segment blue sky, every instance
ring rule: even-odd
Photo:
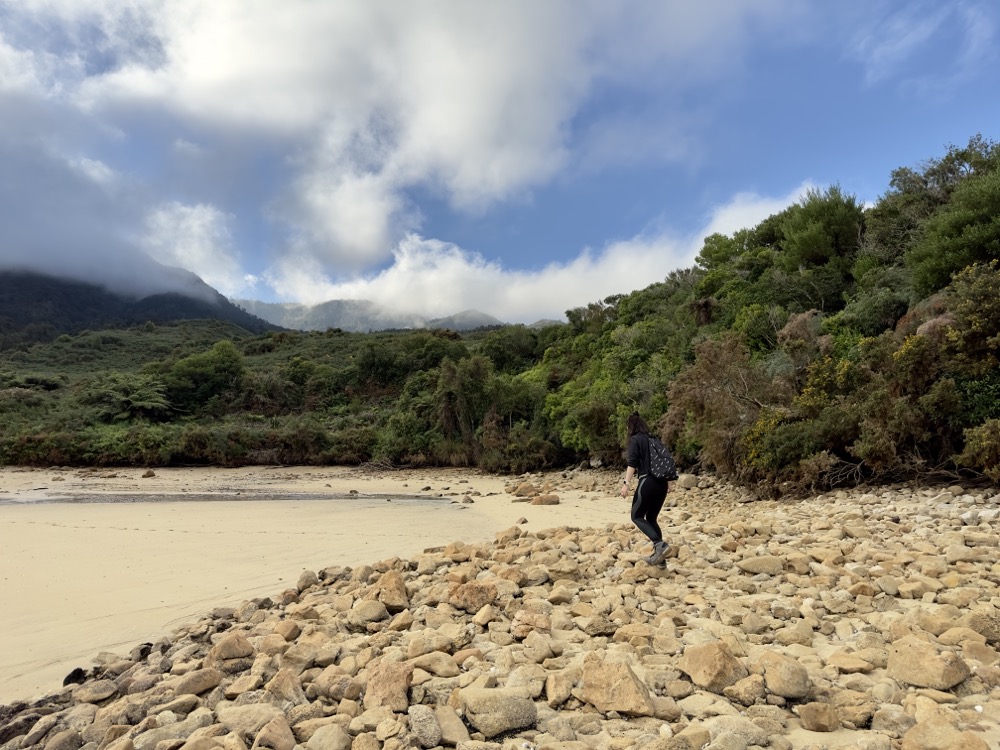
[[[228,296],[308,303],[356,297],[432,317],[474,307],[513,323],[561,317],[566,309],[645,286],[693,262],[705,234],[753,225],[814,188],[835,183],[869,203],[886,190],[891,170],[943,154],[948,144],[963,144],[974,134],[1000,138],[1000,6],[993,0],[807,2],[803,0],[508,0],[491,3],[460,0],[282,0],[0,0],[0,267],[33,268],[147,290],[157,282],[145,259],[188,268]]]

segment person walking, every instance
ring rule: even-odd
[[[649,428],[637,412],[633,412],[626,421],[627,441],[627,468],[620,493],[623,498],[627,496],[631,482],[638,475],[638,482],[635,489],[631,509],[631,520],[653,543],[653,553],[645,560],[652,565],[658,565],[666,558],[670,546],[664,541],[657,519],[662,508],[669,488],[667,480],[655,477],[650,470],[650,441]]]

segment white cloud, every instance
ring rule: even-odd
[[[385,249],[393,245],[395,219],[404,212],[400,197],[380,175],[345,172],[332,168],[323,172],[313,171],[300,178],[295,185],[294,199],[282,201],[276,208],[287,219],[294,217],[295,224],[300,227],[295,244],[301,253],[311,254],[345,268],[362,268],[381,261],[385,255]]]
[[[202,158],[207,156],[206,150],[202,147],[184,138],[178,138],[173,143],[173,151],[178,157],[185,158]]]
[[[242,272],[239,259],[234,249],[229,224],[232,219],[214,207],[202,204],[191,205],[172,202],[159,207],[148,216],[143,246],[148,254],[161,264],[184,268],[196,274],[207,283],[226,295],[235,296],[246,292],[250,279]]]
[[[71,167],[72,167],[95,183],[102,185],[107,185],[113,182],[116,177],[115,173],[108,165],[101,161],[84,157],[80,157],[69,161]]]
[[[591,96],[621,85],[633,93],[676,94],[734,70],[749,36],[763,28],[795,25],[795,0],[668,2],[573,0],[511,0],[500,3],[367,1],[362,3],[318,3],[305,0],[128,0],[26,0],[8,12],[26,21],[11,35],[22,42],[17,52],[40,48],[43,57],[15,61],[24,76],[58,80],[66,98],[113,127],[143,117],[186,134],[167,141],[184,154],[205,133],[249,134],[291,167],[286,179],[273,187],[267,216],[287,229],[289,250],[347,270],[382,263],[405,234],[421,230],[421,216],[410,196],[414,190],[431,191],[460,211],[483,211],[498,202],[520,196],[564,173],[644,160],[679,161],[698,153],[697,134],[668,114],[644,125],[629,113],[590,111],[584,124],[576,121]],[[197,194],[198,178],[190,175],[189,193]],[[620,136],[622,123],[629,124],[625,143]],[[57,28],[51,36],[37,29]]]
[[[637,290],[662,279],[675,269],[691,267],[705,237],[715,232],[730,234],[743,227],[753,227],[763,219],[804,197],[812,185],[805,182],[787,195],[775,198],[742,193],[712,211],[703,228],[688,237],[666,231],[613,243],[597,253],[585,249],[571,262],[551,264],[534,273],[508,268],[451,244],[410,234],[394,249],[392,265],[380,272],[339,282],[326,279],[320,265],[310,258],[285,259],[273,269],[266,280],[281,298],[314,304],[334,299],[369,299],[396,311],[438,317],[469,309],[477,309],[511,323],[563,318],[566,310],[604,299],[610,295]]]
[[[18,49],[4,42],[0,35],[0,90],[8,91],[37,90],[41,84],[38,75],[39,65],[35,55],[31,51]]]
[[[512,321],[561,316],[566,309],[647,284],[693,262],[704,235],[749,226],[795,199],[739,195],[707,219],[704,230],[689,237],[650,232],[532,273],[508,267],[426,235],[415,193],[430,194],[458,212],[485,212],[499,202],[523,199],[554,180],[646,163],[695,162],[708,151],[699,134],[712,112],[692,113],[689,100],[730,75],[738,75],[751,41],[807,34],[803,6],[795,0],[673,0],[506,0],[499,2],[369,0],[353,3],[257,0],[0,0],[0,15],[20,22],[0,28],[0,82],[86,119],[94,149],[60,147],[60,152],[81,155],[71,164],[99,211],[83,204],[78,225],[61,226],[48,246],[70,248],[77,226],[94,231],[89,247],[109,244],[145,232],[144,247],[160,260],[190,269],[227,294],[242,293],[259,281],[242,267],[233,236],[279,228],[258,243],[277,256],[265,279],[286,299],[317,302],[333,298],[366,298],[435,315],[473,306]],[[937,21],[906,14],[890,17],[886,34],[858,38],[857,49],[875,78],[892,74],[932,37]],[[77,188],[56,172],[45,184]],[[262,172],[232,168],[260,159]],[[21,234],[39,246],[38,232],[27,226]],[[993,33],[982,32],[974,49],[984,49]],[[0,217],[28,213],[0,206]],[[246,176],[253,178],[254,198],[247,198]],[[58,205],[80,204],[67,194]],[[636,112],[634,102],[656,102]]]
[[[962,28],[962,40],[953,68],[943,82],[946,86],[956,87],[966,79],[974,76],[981,69],[995,69],[997,62],[997,25],[995,5],[985,6],[970,4],[961,6],[958,13],[958,22]]]
[[[875,17],[868,20],[854,36],[852,53],[865,67],[865,82],[869,85],[898,80],[905,90],[927,97],[940,98],[963,81],[996,65],[996,4],[979,0],[962,0],[944,4],[925,2],[908,4],[884,13],[879,6],[874,6]]]
[[[867,29],[855,39],[855,50],[866,66],[866,83],[871,85],[893,76],[908,62],[918,49],[932,38],[951,13],[947,8],[940,8],[928,13],[926,5],[904,9],[891,15],[876,27]]]

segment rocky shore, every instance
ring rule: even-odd
[[[65,688],[37,701],[0,707],[0,750],[296,750],[393,750],[455,747],[461,750],[795,749],[916,750],[987,750],[1000,747],[1000,532],[1000,494],[961,488],[861,488],[798,501],[748,501],[742,491],[685,475],[660,519],[675,554],[661,567],[644,563],[650,545],[627,522],[600,528],[505,529],[489,544],[452,543],[413,557],[304,572],[293,589],[213,612],[156,643],[146,643],[69,675]],[[507,502],[542,497],[557,503],[561,489],[589,484],[613,492],[618,475],[589,471],[511,482]]]

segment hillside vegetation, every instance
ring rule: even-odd
[[[0,354],[0,460],[9,464],[161,465],[165,464],[354,463],[477,465],[491,471],[518,471],[559,465],[585,458],[620,464],[623,420],[636,408],[661,431],[686,469],[714,471],[734,480],[774,491],[798,491],[853,483],[964,475],[1000,478],[1000,145],[978,136],[935,159],[893,171],[886,193],[870,208],[836,186],[816,191],[752,228],[706,238],[696,264],[642,290],[567,311],[569,323],[540,329],[510,326],[459,335],[447,330],[366,334],[274,332],[256,336],[234,326],[203,322],[88,332]]]

